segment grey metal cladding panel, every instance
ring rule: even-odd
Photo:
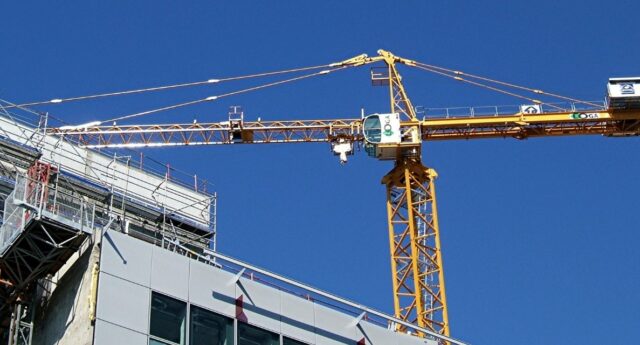
[[[281,331],[283,335],[298,340],[311,344],[315,342],[314,309],[314,303],[288,293],[282,291],[281,296]]]
[[[136,345],[147,345],[147,336],[143,334],[115,325],[96,319],[94,340],[93,345],[115,345],[119,344]]]
[[[397,333],[397,336],[399,340],[398,344],[406,345],[438,345],[438,342],[435,340],[425,339],[410,335]]]
[[[394,332],[388,329],[371,323],[366,321],[361,321],[358,327],[358,336],[360,339],[365,338],[367,345],[396,345],[415,344],[412,342],[405,342],[403,336],[407,336],[406,334],[402,334]]]
[[[358,338],[365,338],[367,345],[437,345],[437,343],[418,337],[392,331],[386,328],[364,321],[362,321],[358,327]]]
[[[107,231],[102,240],[102,251],[100,267],[102,271],[106,272],[118,277],[146,286],[150,286],[150,278],[152,250],[152,245],[120,233],[113,231]]]
[[[429,345],[438,345],[438,341],[433,339],[434,340],[430,339],[426,340],[421,340],[423,341],[419,343],[415,343],[416,344]],[[409,344],[414,344],[414,343],[406,343]],[[408,336],[406,335],[405,335],[403,336]]]
[[[316,332],[316,339],[315,343],[318,345],[352,344],[356,343],[359,339],[357,339],[357,327],[355,321],[358,316],[351,316],[320,305],[316,302],[314,305],[314,312]]]
[[[243,315],[238,315],[237,318],[250,324],[279,333],[280,331],[280,313],[281,303],[280,298],[281,292],[274,288],[244,278],[240,278],[240,284],[236,284],[236,300],[242,296],[243,308]]]
[[[151,288],[155,291],[161,292],[180,299],[187,300],[189,287],[189,259],[181,255],[177,254],[156,246],[154,246],[152,254],[151,273]]]
[[[189,299],[191,303],[214,311],[220,314],[226,315],[230,317],[235,317],[235,286],[233,282],[234,275],[212,266],[194,260],[190,260],[189,291]]]
[[[99,276],[99,281],[97,305],[97,318],[118,325],[143,333],[147,333],[148,329],[150,290],[147,288],[125,280],[111,276],[103,272]]]

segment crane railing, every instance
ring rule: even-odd
[[[489,106],[455,107],[450,107],[434,108],[422,106],[416,106],[416,113],[418,117],[424,120],[432,118],[453,118],[468,117],[491,116],[513,115],[519,113],[522,109],[527,107],[527,105],[493,105]],[[603,111],[607,109],[606,101],[589,101],[588,103],[584,102],[569,102],[547,103],[541,104],[535,109],[540,110],[540,114],[549,113],[555,113],[561,110],[567,112]]]

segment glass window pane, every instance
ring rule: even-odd
[[[225,317],[195,306],[191,306],[190,323],[190,345],[229,345],[233,344],[233,320],[229,318]]]
[[[283,345],[306,345],[308,344],[299,341],[284,337],[283,338]]]
[[[238,345],[279,345],[279,335],[244,323],[238,322]]]
[[[183,345],[185,344],[186,303],[154,292],[152,296],[150,327],[150,334],[156,337],[175,343]]]
[[[380,119],[378,115],[371,115],[366,117],[363,124],[364,128],[364,132],[366,140],[371,143],[380,143],[382,134],[381,125]]]

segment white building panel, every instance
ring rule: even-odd
[[[102,272],[99,278],[100,280],[98,292],[97,319],[105,321],[142,333],[147,333],[148,329],[150,302],[150,290],[146,287],[118,278]]]
[[[348,315],[318,304],[317,302],[314,308],[314,314],[316,333],[315,345],[336,345],[353,344],[361,339],[357,339],[357,331],[355,321],[356,317]]]
[[[183,256],[166,250],[160,247],[153,246],[151,269],[151,286],[154,290],[179,299],[184,300],[188,300],[189,272],[189,259]]]
[[[284,336],[307,343],[311,344],[315,342],[315,331],[314,308],[314,303],[297,296],[282,291],[281,296],[281,331]]]
[[[147,345],[147,336],[138,332],[106,322],[97,319],[95,326],[95,332],[93,345],[113,345],[117,344],[138,345]]]
[[[142,241],[136,240],[123,234],[113,231],[109,231],[104,234],[102,241],[101,270],[114,276],[145,286],[150,286],[151,276],[151,268],[152,250],[153,246]]]
[[[416,336],[395,332],[382,326],[365,321],[361,321],[358,327],[358,336],[360,339],[364,338],[367,345],[437,345],[437,341],[416,337]]]
[[[189,291],[189,298],[191,303],[229,317],[235,317],[235,285],[233,281],[234,275],[212,266],[192,260],[190,262]]]
[[[278,333],[280,332],[280,316],[281,310],[280,291],[262,284],[241,277],[239,284],[236,284],[236,300],[242,297],[242,308],[238,309],[237,313],[241,310],[242,315],[236,315],[236,318],[252,325]]]

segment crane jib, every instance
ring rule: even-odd
[[[387,145],[400,142],[394,135],[384,138],[394,138],[383,143],[383,124],[378,113],[361,119],[279,121],[244,122],[241,131],[245,133],[244,140],[233,141],[229,138],[232,130],[228,125],[220,123],[211,123],[96,127],[79,130],[70,130],[48,129],[49,134],[63,135],[67,138],[79,141],[83,146],[99,148],[184,146],[195,145],[285,143],[328,142],[337,137],[345,137],[354,142],[364,141],[366,145]],[[640,110],[609,110],[578,112],[573,111],[530,115],[517,114],[494,116],[456,117],[440,117],[426,118],[418,122],[400,122],[399,132],[395,124],[391,125],[393,134],[405,132],[412,128],[418,127],[422,140],[450,140],[501,137],[521,138],[535,136],[578,135],[600,134],[610,136],[621,136],[638,135],[640,131]]]

